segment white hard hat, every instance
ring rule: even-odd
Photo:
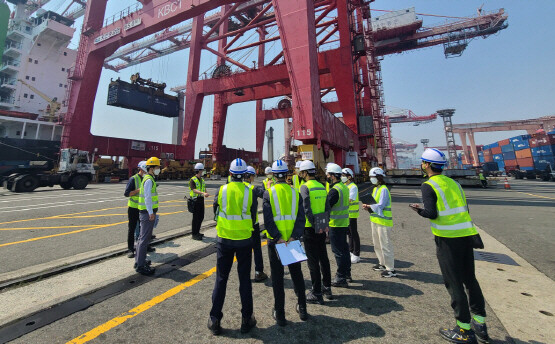
[[[272,173],[272,168],[268,166],[268,167],[265,168],[265,174],[267,175],[271,173]]]
[[[354,177],[354,175],[353,171],[349,168],[346,168],[342,169],[342,174],[347,174],[351,176],[352,177]]]
[[[255,167],[249,166],[247,168],[247,174],[257,175],[256,174],[256,170],[253,168]]]
[[[146,165],[146,161],[140,161],[138,164],[138,168],[139,168],[145,172],[149,173],[148,172],[148,170]]]
[[[381,176],[385,176],[385,173],[382,168],[378,167],[375,167],[370,170],[369,175],[370,177],[374,177],[379,175]]]
[[[437,149],[433,148],[427,148],[423,153],[421,157],[421,160],[425,162],[429,162],[433,164],[442,165],[446,165],[447,163],[447,159],[444,153]]]
[[[298,169],[300,168],[302,161],[297,161],[295,165],[295,168]]]
[[[342,174],[342,171],[340,166],[334,163],[331,163],[327,165],[326,169],[326,173],[341,174]]]
[[[275,173],[284,173],[288,172],[288,167],[286,163],[283,161],[281,160],[277,160],[273,163],[272,168],[272,172]]]
[[[305,160],[300,163],[299,168],[300,171],[308,171],[315,170],[316,168],[313,162],[309,160]]]
[[[194,170],[204,170],[204,165],[201,163],[197,163],[196,165],[195,163]]]
[[[242,174],[247,172],[247,165],[245,161],[239,158],[235,159],[234,159],[230,165],[230,167],[229,172],[233,174]]]

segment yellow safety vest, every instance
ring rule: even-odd
[[[356,194],[356,199],[352,202],[349,198],[349,218],[358,218],[359,216],[359,197],[358,190]],[[357,186],[352,182],[346,187],[348,187],[350,191],[352,188]]]
[[[218,237],[233,240],[243,240],[248,239],[252,236],[253,226],[250,208],[252,207],[253,195],[252,191],[248,186],[241,182],[231,182],[220,187],[218,198],[218,208],[216,229]]]
[[[329,193],[329,186],[330,186],[328,181],[327,183],[326,181],[326,192]]]
[[[447,237],[452,238],[470,236],[478,233],[469,214],[465,195],[460,184],[448,177],[443,175],[435,175],[430,178],[425,183],[431,186],[434,190],[437,197],[437,201],[436,205],[439,216],[435,219],[430,219],[432,233],[439,237]]]
[[[206,189],[205,184],[205,182],[203,178],[200,178],[200,180],[195,176],[190,179],[195,183],[195,189],[204,193]],[[190,196],[191,198],[196,199],[199,195],[193,192],[193,189],[190,188],[190,184],[189,183],[190,192]]]
[[[338,182],[331,188],[336,189],[339,195],[339,199],[337,203],[331,208],[329,227],[349,227],[349,191],[347,187],[342,182]]]
[[[275,185],[276,183],[276,182],[275,178],[267,178],[263,180],[263,184],[265,189],[267,190],[271,187],[270,186],[269,182],[272,181],[272,185]]]
[[[296,174],[292,176],[292,180],[293,188],[298,192],[300,192],[300,180],[298,176]]]
[[[254,186],[247,182],[244,182],[245,185],[248,186],[251,191],[252,193],[253,191],[253,197],[255,197],[254,192]],[[258,211],[257,211],[255,219],[255,225],[258,224],[259,224],[259,216]]]
[[[286,183],[279,183],[269,189],[269,195],[272,211],[273,219],[278,229],[281,234],[281,238],[286,241],[290,238],[293,231],[298,211],[298,199],[299,195],[297,191]],[[268,238],[273,239],[268,233],[267,233]]]
[[[138,209],[139,197],[138,193],[137,195],[131,196],[129,198],[127,206],[130,208]],[[134,179],[135,190],[140,190],[141,186],[141,176],[138,174],[136,174],[131,177]]]
[[[305,184],[309,190],[310,202],[311,210],[313,215],[320,214],[325,212],[325,207],[327,195],[325,188],[322,184],[315,180],[308,180]],[[305,227],[313,227],[313,223],[312,225],[307,218],[306,220]]]
[[[143,178],[141,185],[139,196],[139,200],[138,207],[139,210],[147,210],[145,200],[145,192],[144,185],[147,180],[152,180],[151,195],[152,202],[153,206],[152,205],[153,210],[158,208],[158,200],[157,187],[156,183],[154,179],[150,174],[146,174]]]
[[[378,214],[374,212],[370,214],[370,221],[379,225],[389,227],[393,227],[392,215],[391,200],[391,195],[389,192],[389,201],[388,205],[382,211],[382,215],[378,215]],[[378,203],[381,198],[381,195],[384,189],[388,188],[384,185],[380,185],[382,186],[375,187],[373,191],[372,196]]]

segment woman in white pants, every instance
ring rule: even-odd
[[[363,204],[363,208],[369,210],[372,230],[372,235],[375,252],[379,262],[372,268],[376,271],[382,271],[381,276],[387,278],[397,276],[394,266],[394,254],[392,238],[393,223],[392,219],[391,198],[390,192],[385,185],[384,179],[385,173],[381,168],[375,167],[370,170],[371,181],[375,186],[371,196],[376,200],[376,204]]]

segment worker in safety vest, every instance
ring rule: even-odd
[[[252,262],[252,234],[257,212],[258,202],[251,189],[242,182],[247,172],[247,164],[241,159],[234,159],[230,165],[231,182],[221,186],[215,197],[213,206],[216,217],[217,241],[217,251],[216,280],[212,296],[212,306],[208,323],[208,327],[215,336],[221,334],[221,320],[223,316],[222,310],[225,299],[228,278],[235,258],[237,259],[237,270],[239,278],[239,292],[242,306],[241,311],[242,316],[241,333],[248,333],[257,322],[253,314],[252,281],[250,277]]]
[[[138,273],[145,275],[154,275],[155,269],[150,267],[150,261],[146,259],[147,250],[150,243],[156,217],[156,213],[158,209],[158,199],[157,186],[154,177],[160,174],[160,159],[156,157],[151,157],[146,162],[147,173],[143,178],[140,189],[138,206],[140,222],[140,233],[137,241],[135,266]]]
[[[288,171],[287,163],[277,159],[272,166],[272,172],[278,182],[265,192],[263,200],[263,212],[266,231],[269,240],[268,253],[271,270],[271,276],[274,299],[274,306],[272,314],[278,325],[284,327],[287,323],[285,317],[284,268],[276,250],[276,244],[286,243],[300,238],[304,232],[305,216],[298,192],[285,182]],[[299,314],[300,319],[304,321],[308,320],[304,280],[300,262],[288,265],[290,274],[298,301],[295,309]]]
[[[261,246],[260,227],[258,217],[258,210],[257,208],[256,216],[256,220],[253,227],[252,240],[253,248],[253,252],[255,267],[255,273],[254,282],[262,282],[268,278],[264,271],[263,258]],[[252,190],[254,198],[258,198],[262,199],[265,191],[264,187],[260,186],[255,186],[253,185],[256,175],[256,171],[253,166],[249,166],[248,165],[244,183]]]
[[[376,271],[381,271],[381,276],[386,278],[395,277],[397,276],[394,266],[394,249],[392,239],[393,224],[391,195],[384,182],[385,173],[381,167],[373,167],[369,173],[371,183],[375,186],[372,193],[372,196],[376,203],[374,204],[364,204],[363,208],[369,210],[372,230],[372,235],[374,246],[374,250],[378,259],[378,263],[372,269]]]
[[[349,189],[341,182],[342,170],[340,166],[336,164],[328,164],[326,171],[326,175],[330,184],[330,188],[327,199],[331,208],[330,212],[329,231],[329,235],[332,252],[334,253],[337,265],[337,271],[334,279],[331,286],[340,287],[348,287],[348,281],[352,280],[351,275],[351,264],[349,248],[347,241],[347,235],[349,224]]]
[[[192,221],[192,240],[202,240],[204,235],[200,233],[201,224],[204,219],[205,209],[205,205],[204,201],[205,197],[209,197],[209,195],[206,191],[206,185],[203,176],[206,172],[203,163],[197,163],[194,167],[195,175],[191,179],[189,183],[190,192],[189,195],[194,201],[194,205]]]
[[[304,233],[304,243],[308,266],[310,273],[312,288],[307,294],[307,302],[314,303],[324,304],[323,295],[329,300],[333,299],[331,287],[331,275],[330,264],[327,252],[326,243],[326,234],[329,230],[329,221],[330,207],[327,201],[327,193],[324,186],[315,179],[316,175],[316,168],[313,162],[309,160],[305,160],[301,162],[299,170],[299,176],[304,182],[300,189],[300,193],[306,218]],[[322,216],[325,223],[316,223],[316,221],[322,221]],[[319,229],[315,229],[317,224]]]
[[[410,204],[410,207],[423,217],[430,219],[432,232],[435,237],[439,265],[448,291],[451,297],[451,304],[454,310],[457,325],[452,329],[446,328],[440,328],[440,333],[443,338],[455,343],[476,343],[476,336],[480,342],[486,343],[489,339],[485,322],[486,315],[484,298],[479,284],[475,275],[475,270],[473,248],[483,248],[483,244],[469,214],[466,198],[461,186],[454,180],[442,174],[443,168],[448,164],[444,153],[436,149],[427,148],[421,157],[422,163],[421,168],[429,178],[421,187],[424,207],[417,204]]]
[[[128,238],[127,242],[128,246],[128,258],[135,258],[135,240],[137,235],[138,237],[137,229],[139,221],[139,211],[138,206],[139,198],[138,194],[139,194],[143,176],[146,172],[146,161],[142,161],[138,163],[138,172],[131,177],[128,182],[124,194],[125,197],[129,197],[128,204]]]
[[[273,178],[272,168],[270,167],[266,167],[265,169],[265,173],[266,177],[263,181],[263,183],[265,190],[267,190],[276,182],[274,176]]]
[[[348,233],[351,264],[355,264],[360,262],[360,238],[358,232],[357,220],[359,216],[359,194],[357,185],[354,182],[354,172],[349,168],[343,168],[341,180],[349,189],[349,229]]]
[[[487,180],[483,173],[483,170],[480,170],[479,174],[479,178],[481,182],[482,186],[482,188],[487,188],[488,185]]]
[[[298,175],[299,171],[299,166],[300,168],[301,161],[297,161],[295,166],[294,173],[292,176],[292,185],[294,189],[298,192],[300,192],[300,189],[301,181]]]

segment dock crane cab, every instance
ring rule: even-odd
[[[47,107],[45,111],[48,117],[49,121],[53,122],[58,113],[58,112],[61,108],[61,103],[57,101],[57,97],[51,98],[46,95],[42,92],[37,89],[23,80],[22,79],[18,79],[22,84],[26,86],[35,93],[48,102],[48,103]]]

